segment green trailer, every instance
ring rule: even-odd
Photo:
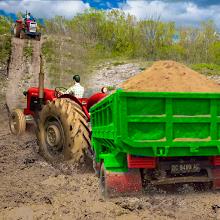
[[[211,182],[214,188],[220,188],[220,93],[185,93],[163,92],[126,92],[122,90],[118,90],[105,98],[90,109],[92,132],[92,143],[95,154],[95,167],[100,176],[101,184],[105,194],[114,192],[121,193],[137,192],[142,189],[143,182],[154,185],[191,182]]]

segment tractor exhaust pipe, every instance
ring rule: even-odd
[[[39,102],[40,108],[44,103],[44,75],[43,66],[43,62],[42,53],[40,56],[40,66],[39,81],[39,87],[38,85],[39,91]]]

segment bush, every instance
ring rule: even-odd
[[[5,64],[9,58],[11,49],[11,41],[10,30],[11,24],[12,24],[10,20],[2,16],[0,16],[0,62]]]
[[[204,74],[211,75],[216,75],[220,74],[220,65],[218,65],[213,63],[207,64],[209,63],[202,63],[198,64],[195,64],[191,66],[193,70],[194,69],[196,71],[200,72]]]

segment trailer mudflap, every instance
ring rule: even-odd
[[[122,173],[116,172],[106,171],[106,187],[108,191],[108,195],[109,197],[117,195],[120,195],[118,196],[125,194],[125,195],[129,195],[132,193],[137,193],[141,191],[142,191],[142,184],[141,175],[139,170],[133,169],[135,170],[130,170],[127,172],[120,172]]]
[[[154,169],[156,166],[156,158],[154,157],[149,157],[137,156],[128,154],[127,157],[128,168],[137,168]]]
[[[213,188],[214,190],[219,189],[220,189],[220,167],[216,168],[213,168],[211,172],[212,172],[213,184]]]

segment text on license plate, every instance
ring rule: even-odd
[[[175,164],[171,165],[171,172],[172,174],[187,173],[196,172],[200,172],[201,169],[199,164],[195,163],[190,163],[192,164]]]

